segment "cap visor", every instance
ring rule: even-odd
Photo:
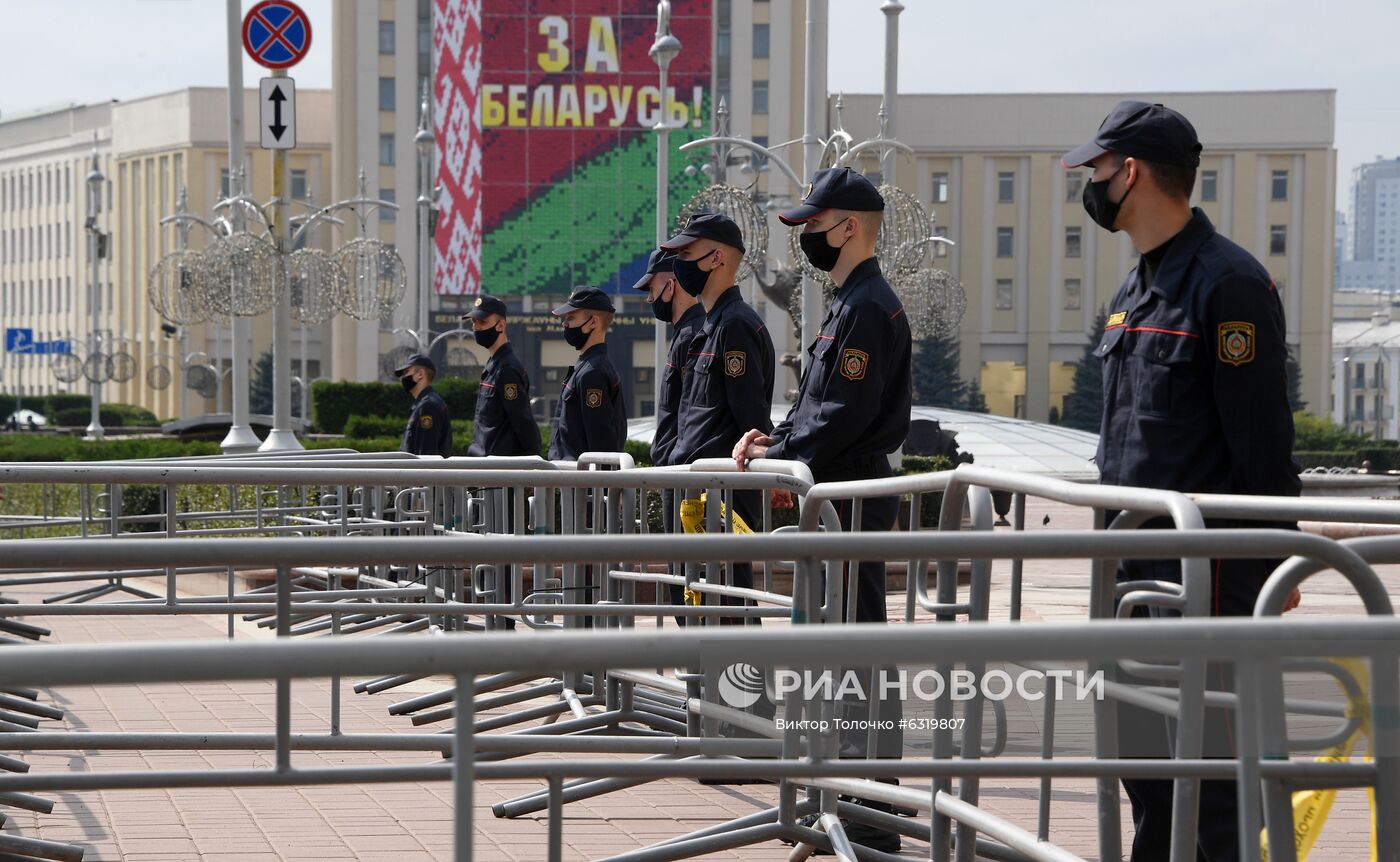
[[[643,292],[649,291],[650,281],[654,273],[646,272],[634,285],[634,289]]]
[[[685,247],[696,241],[699,238],[685,233],[680,233],[664,242],[659,245],[659,248],[667,250],[673,250]]]
[[[473,308],[472,310],[461,316],[461,320],[483,320],[489,316],[492,312],[487,311],[481,308]]]
[[[393,373],[397,376],[400,375],[409,368],[413,367],[413,363],[407,363],[396,368]]]
[[[826,208],[808,204],[804,204],[790,210],[784,211],[778,215],[779,220],[785,224],[792,226],[803,224],[825,210]]]
[[[1061,158],[1061,165],[1066,168],[1075,168],[1080,167],[1107,153],[1106,149],[1093,142],[1089,142],[1078,147],[1068,153]]]
[[[555,308],[550,313],[555,316],[563,316],[576,309],[577,307],[569,303],[565,303]]]

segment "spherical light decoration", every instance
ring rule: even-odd
[[[89,382],[97,384],[104,383],[111,379],[114,369],[114,363],[110,355],[100,351],[92,351],[83,362],[83,375]]]
[[[147,369],[145,379],[148,386],[153,390],[160,391],[167,389],[173,381],[173,375],[169,368],[164,365],[153,365]]]
[[[336,298],[345,292],[347,277],[341,265],[327,253],[319,249],[303,248],[292,253],[288,260],[288,283],[290,294],[292,319],[306,325],[316,325],[326,322],[337,313]]]
[[[110,366],[111,370],[109,376],[112,382],[119,383],[125,383],[135,378],[139,370],[139,363],[133,355],[123,350],[112,353],[110,357]]]
[[[914,340],[953,335],[957,332],[965,312],[966,304],[965,290],[958,279],[945,270],[923,269],[893,285],[904,307]]]
[[[175,325],[193,325],[209,320],[206,287],[195,282],[205,277],[206,270],[203,253],[189,250],[178,250],[165,256],[151,270],[148,276],[148,298],[153,309],[165,320]]]
[[[897,187],[884,184],[878,188],[885,202],[880,232],[877,241],[876,254],[880,261],[883,274],[891,283],[912,275],[920,269],[922,255],[910,255],[907,250],[925,244],[930,233],[928,212],[915,196]]]
[[[450,347],[446,354],[446,370],[450,376],[470,379],[479,376],[481,366],[473,352],[464,346]]]
[[[63,383],[72,383],[77,381],[83,376],[84,364],[78,357],[70,353],[54,354],[50,361],[50,367],[56,380]]]
[[[755,261],[763,261],[767,256],[769,241],[769,230],[766,212],[754,200],[750,193],[735,186],[716,184],[703,189],[684,204],[679,213],[677,223],[677,234],[681,231],[691,218],[703,212],[721,213],[729,217],[738,225],[745,247],[745,253],[736,276],[736,281],[741,281],[753,273]]]
[[[406,363],[410,357],[418,352],[417,348],[401,345],[391,349],[388,353],[381,356],[380,361],[380,374],[382,382],[394,382],[396,378],[395,371]]]
[[[185,384],[187,388],[196,392],[206,398],[213,398],[217,394],[218,384],[218,376],[214,368],[208,365],[200,364],[194,364],[187,368],[185,374]]]
[[[360,238],[348,242],[335,252],[333,258],[347,277],[344,286],[337,295],[334,304],[340,311],[358,320],[379,320],[392,312],[401,302],[406,292],[406,270],[402,260],[394,248],[377,240]]]
[[[240,233],[214,241],[204,253],[204,278],[197,277],[194,283],[204,288],[204,300],[212,316],[254,317],[269,311],[277,301],[278,257],[271,243],[250,234]]]

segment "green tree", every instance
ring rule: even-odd
[[[1105,309],[1101,307],[1094,322],[1092,332],[1083,354],[1076,365],[1071,392],[1065,397],[1062,422],[1065,426],[1096,433],[1101,429],[1103,402],[1102,360],[1094,352],[1101,340],[1106,326],[1107,314]]]
[[[960,355],[960,345],[957,337],[944,335],[922,339],[917,344],[912,363],[914,397],[916,403],[922,406],[961,409],[966,405],[967,386],[959,375]]]
[[[990,412],[978,381],[975,377],[966,384],[965,409],[969,412],[985,414]]]
[[[249,409],[251,413],[267,415],[272,415],[274,408],[274,388],[273,377],[274,373],[273,358],[272,353],[266,351],[260,355],[254,366],[249,392]]]

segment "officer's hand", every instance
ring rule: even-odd
[[[1282,612],[1286,613],[1300,606],[1301,602],[1301,593],[1299,588],[1295,587],[1290,594],[1284,605]]]

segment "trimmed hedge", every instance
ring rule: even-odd
[[[405,429],[406,417],[389,417],[352,415],[345,424],[344,433],[347,438],[360,439],[379,437],[391,437],[397,435],[401,437]],[[453,422],[454,439],[457,435],[457,423]]]
[[[312,385],[312,415],[315,427],[319,432],[334,434],[346,433],[346,426],[351,416],[400,418],[401,423],[407,420],[413,402],[398,383],[318,381]],[[455,424],[460,420],[470,420],[475,414],[475,403],[480,381],[454,378],[442,378],[434,382],[433,387],[444,399]]]
[[[60,393],[51,395],[26,397],[19,402],[25,409],[33,410],[45,416],[55,425],[86,426],[90,418],[90,395]],[[104,402],[99,405],[99,414],[104,425],[115,427],[143,426],[152,428],[160,423],[157,417],[147,409],[134,405]],[[0,394],[0,422],[15,412],[17,401],[13,394]]]

